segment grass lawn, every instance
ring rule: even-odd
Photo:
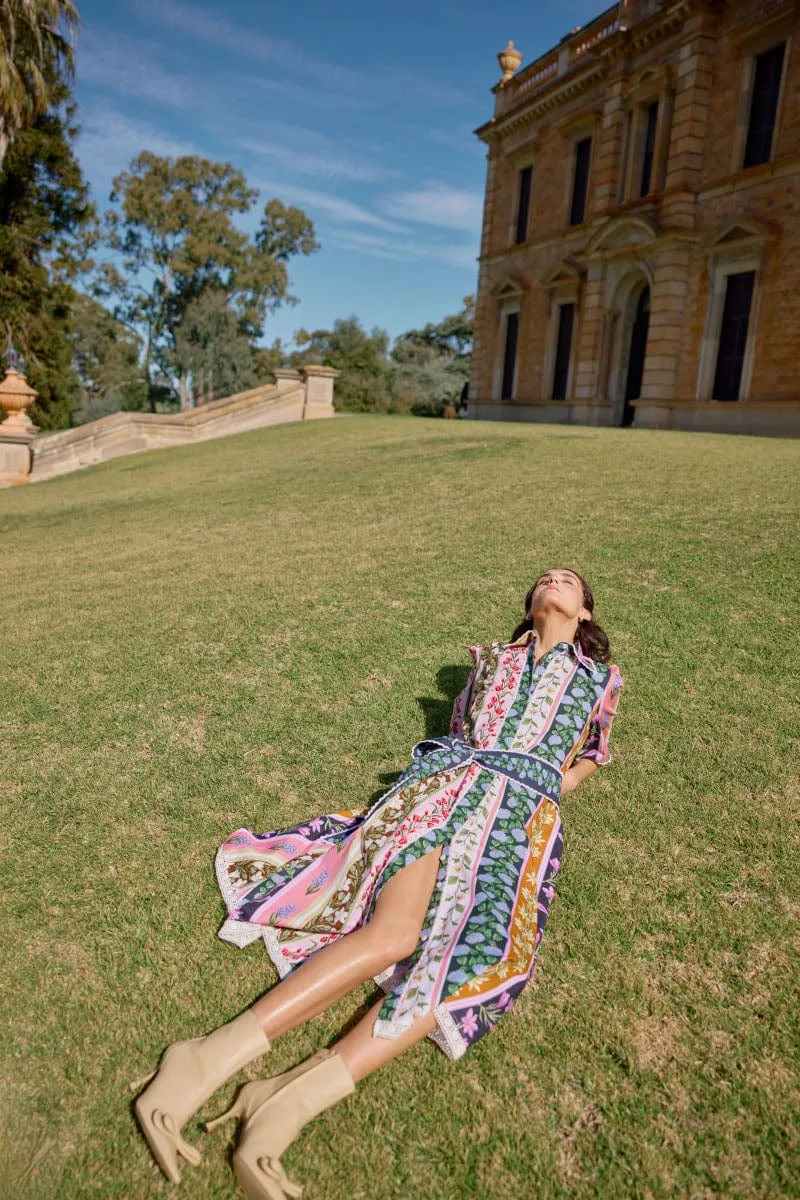
[[[772,1197],[800,1195],[800,1082],[798,1076],[798,532],[800,441],[715,435],[352,416],[252,433],[195,447],[137,455],[46,483],[0,493],[0,555],[4,611],[0,744],[3,916],[0,1197],[163,1197],[170,1194],[132,1120],[127,1082],[152,1069],[166,1043],[210,1030],[251,1002],[276,978],[260,943],[242,952],[215,937],[224,911],[212,872],[215,848],[239,824],[261,831],[370,799],[405,765],[414,742],[446,727],[453,696],[466,675],[468,643],[508,638],[536,572],[572,565],[588,577],[625,683],[612,740],[613,761],[563,801],[566,853],[533,981],[515,1011],[456,1064],[428,1042],[396,1061],[310,1127],[283,1158],[289,1174],[307,1182],[307,1200],[604,1197]],[[328,1042],[378,992],[371,984],[304,1029],[285,1038],[249,1076],[278,1072]],[[198,1200],[234,1197],[226,1127],[206,1139],[195,1121],[186,1134],[207,1147],[201,1167],[186,1167],[179,1194]],[[214,1115],[235,1089],[232,1083],[201,1111]]]

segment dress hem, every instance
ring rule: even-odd
[[[438,1026],[426,1036],[436,1044],[451,1061],[460,1058],[466,1051],[468,1046],[446,1004],[441,1003],[432,1011]],[[415,1017],[408,1017],[401,1021],[376,1019],[373,1028],[374,1035],[388,1040],[395,1040],[402,1036],[413,1025]],[[388,994],[392,989],[389,982],[393,967],[372,978]]]
[[[273,964],[276,968],[281,979],[285,978],[291,972],[291,965],[281,953],[277,934],[274,928],[270,926],[264,926],[261,930],[266,951]]]
[[[281,952],[277,931],[270,925],[263,926],[243,921],[238,921],[228,917],[223,923],[218,933],[218,938],[243,948],[262,937],[268,956],[282,979],[291,973],[292,965]],[[428,1036],[452,1061],[460,1058],[466,1051],[467,1045],[446,1005],[441,1003],[432,1011],[438,1025]],[[215,871],[219,888],[229,913],[236,908],[236,899],[227,875],[227,867],[220,847],[215,858]],[[396,1040],[413,1024],[413,1016],[400,1022],[377,1019],[373,1026],[374,1035],[385,1039]],[[397,964],[393,964],[372,979],[387,994],[393,990],[392,980]]]

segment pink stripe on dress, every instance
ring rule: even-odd
[[[503,780],[497,797],[492,807],[490,816],[486,820],[482,835],[482,839],[477,848],[475,862],[480,863],[495,817],[505,795],[505,791],[509,781],[499,776]],[[465,909],[455,935],[451,935],[449,939],[450,946],[457,946],[462,932],[470,915],[476,889],[478,873],[476,869],[471,872],[470,895],[469,904],[465,905]],[[434,991],[438,993],[450,964],[449,956],[445,957],[437,976]],[[403,993],[404,1000],[409,983]]]

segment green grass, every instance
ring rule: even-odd
[[[406,763],[413,742],[446,724],[454,688],[467,667],[466,644],[509,636],[533,576],[549,566],[574,566],[588,576],[626,684],[612,738],[613,763],[564,799],[566,855],[534,978],[518,1008],[456,1064],[428,1042],[390,1065],[312,1125],[284,1157],[289,1173],[308,1181],[307,1200],[580,1197],[774,1197],[800,1194],[800,1085],[798,1081],[798,498],[800,442],[698,434],[357,417],[257,432],[197,447],[136,456],[0,496],[3,620],[0,737],[3,861],[1,1196],[151,1198],[169,1194],[132,1122],[128,1081],[152,1068],[166,1043],[211,1029],[255,999],[275,978],[261,945],[240,951],[215,937],[224,912],[212,872],[215,848],[240,823],[260,831],[369,799]],[[377,991],[370,985],[279,1045],[261,1071],[279,1071],[333,1038]],[[234,1197],[226,1134],[219,1130],[179,1191],[193,1200]],[[233,1084],[202,1111],[218,1112]]]

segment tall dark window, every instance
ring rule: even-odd
[[[713,400],[736,401],[739,396],[754,286],[755,270],[727,276],[727,280],[720,333],[718,354],[712,396]]]
[[[559,305],[558,325],[552,391],[552,400],[562,400],[566,398],[567,392],[575,309],[575,303],[567,303]]]
[[[624,399],[627,408],[630,401],[641,398],[649,326],[650,308],[650,290],[646,285],[638,300],[631,331],[630,346]]]
[[[647,120],[643,152],[642,169],[639,194],[642,198],[647,195],[651,188],[653,162],[654,158],[659,108],[659,102],[656,100],[647,106]]]
[[[592,138],[588,137],[576,142],[575,151],[573,186],[570,214],[570,225],[580,224],[585,220]]]
[[[505,342],[501,399],[508,400],[513,399],[513,393],[516,361],[519,325],[519,312],[512,312],[507,314],[505,328]]]
[[[530,210],[532,175],[532,166],[526,166],[519,171],[519,179],[516,236],[516,244],[527,242]]]
[[[743,167],[746,168],[770,161],[785,51],[784,42],[756,56],[749,123],[744,155]]]

